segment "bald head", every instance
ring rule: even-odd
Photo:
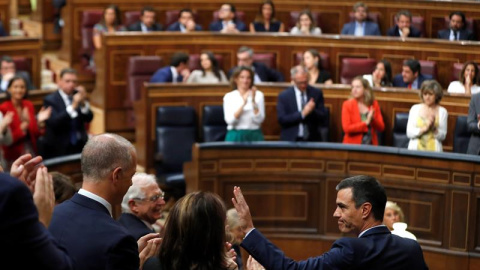
[[[128,170],[136,166],[136,158],[133,157],[136,153],[135,149],[129,141],[119,135],[106,133],[94,136],[87,142],[83,149],[81,157],[81,166],[85,181],[91,181],[98,182],[106,179],[111,171],[118,167]]]

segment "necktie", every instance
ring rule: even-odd
[[[308,127],[306,123],[303,123],[303,138],[306,142],[308,140],[309,136],[309,132]],[[301,99],[302,111],[306,104],[307,97],[305,92],[302,92],[301,97]]]
[[[77,135],[77,130],[76,126],[77,122],[77,118],[73,118],[71,121],[70,134],[70,141],[71,145],[76,145],[78,140]],[[70,105],[72,104],[73,100],[73,96],[68,96],[69,102],[70,100]]]
[[[453,31],[454,36],[454,40],[458,40],[458,32],[457,31]]]
[[[408,89],[412,89],[412,83],[409,83],[408,85]]]

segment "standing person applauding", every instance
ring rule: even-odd
[[[243,142],[250,141],[263,141],[264,139],[262,132],[260,128],[265,118],[264,97],[263,93],[257,89],[253,84],[253,78],[254,74],[252,69],[241,66],[234,71],[231,80],[231,85],[234,90],[226,94],[223,100],[223,104],[225,120],[228,125],[228,130],[225,141]]]

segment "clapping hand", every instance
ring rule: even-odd
[[[235,186],[233,192],[235,197],[231,199],[237,212],[239,217],[240,224],[242,224],[241,227],[244,233],[248,233],[250,231],[254,228],[253,223],[248,204],[247,204],[240,188],[240,187]]]
[[[10,175],[20,180],[25,183],[33,194],[35,190],[35,180],[38,167],[37,167],[42,161],[42,156],[37,156],[33,158],[31,154],[24,154],[14,161],[11,167],[10,171]]]
[[[48,107],[42,107],[38,114],[37,115],[37,119],[39,123],[46,122],[44,121],[48,120],[51,115],[52,109],[50,106]]]
[[[250,255],[247,261],[246,269],[249,270],[264,270],[266,269],[251,256]]]

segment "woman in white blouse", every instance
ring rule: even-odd
[[[223,103],[224,115],[226,123],[228,124],[226,137],[225,141],[241,142],[252,141],[263,141],[264,139],[261,129],[261,125],[265,118],[264,95],[261,91],[257,90],[253,83],[254,71],[247,67],[241,66],[235,70],[231,78],[231,85],[234,90],[228,93],[224,96]]]
[[[296,26],[293,27],[290,32],[292,34],[315,35],[319,35],[323,33],[322,32],[320,28],[316,26],[312,13],[308,10],[303,10],[299,15],[299,17]]]
[[[423,82],[419,93],[422,103],[417,104],[412,106],[409,113],[407,128],[407,137],[411,139],[409,140],[408,149],[415,150],[443,152],[442,141],[446,138],[447,128],[448,113],[445,108],[439,105],[440,101],[443,96],[443,90],[440,84],[434,80],[428,80]]]
[[[466,94],[471,95],[480,92],[480,88],[477,84],[478,80],[478,74],[479,70],[477,64],[473,61],[467,61],[464,65],[459,75],[459,81],[455,81],[451,82],[449,86],[447,91],[450,93],[455,93]]]
[[[212,52],[205,52],[200,55],[200,62],[201,70],[194,70],[187,79],[187,83],[211,83],[228,82],[228,81],[224,73],[220,68],[217,60]]]

